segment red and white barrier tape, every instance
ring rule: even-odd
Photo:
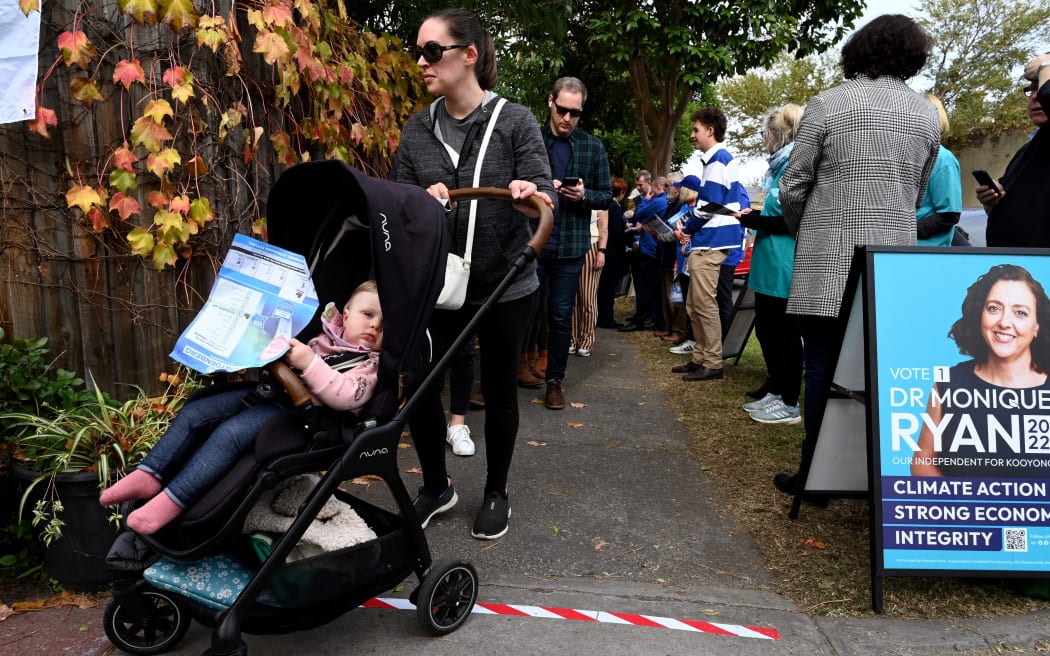
[[[482,603],[477,603],[472,612],[478,614],[484,614],[584,621],[670,629],[711,634],[774,640],[781,640],[778,630],[773,628],[717,623],[700,620],[679,619],[637,614],[517,605]],[[361,605],[367,608],[414,610],[415,606],[408,599],[390,598],[374,598]]]

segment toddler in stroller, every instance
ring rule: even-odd
[[[169,429],[134,471],[100,494],[101,505],[112,505],[135,499],[150,499],[147,503],[130,514],[127,521],[128,527],[141,534],[153,534],[179,516],[187,506],[196,502],[227,473],[254,443],[255,436],[265,423],[286,409],[277,401],[256,400],[249,390],[232,390],[203,396],[191,400],[173,421]],[[298,371],[315,399],[336,410],[358,411],[367,403],[376,385],[378,354],[382,347],[383,318],[375,282],[368,281],[358,286],[347,302],[341,316],[330,302],[322,316],[323,332],[306,345],[295,339],[276,345],[282,350],[288,347],[287,362]]]

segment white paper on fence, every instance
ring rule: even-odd
[[[35,94],[38,66],[40,23],[40,11],[32,11],[26,17],[15,0],[1,0],[0,5],[0,80],[4,81],[0,86],[0,124],[35,119]]]
[[[278,358],[287,350],[287,339],[296,335],[309,323],[320,305],[305,259],[299,254],[238,234],[229,249],[205,305],[179,338],[171,355],[173,359],[195,370],[206,374],[218,371],[232,371],[261,366]]]

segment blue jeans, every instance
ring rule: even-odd
[[[562,380],[565,375],[571,338],[573,311],[580,273],[586,257],[586,253],[576,258],[566,259],[541,257],[539,260],[538,273],[548,287],[547,321],[549,329],[546,381]]]
[[[188,402],[178,413],[165,433],[142,461],[140,468],[159,478],[166,486],[165,490],[176,503],[184,508],[196,502],[221,479],[254,444],[258,432],[267,421],[276,416],[287,412],[287,408],[271,402],[262,402],[250,407],[243,406],[243,400],[250,390],[238,389],[201,397]]]

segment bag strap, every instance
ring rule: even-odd
[[[502,108],[507,99],[501,97],[497,102],[491,117],[488,122],[475,166],[473,185],[476,188],[480,186],[480,178],[483,160],[496,122]],[[469,267],[471,259],[478,199],[471,201],[468,224],[468,232],[463,262]]]

